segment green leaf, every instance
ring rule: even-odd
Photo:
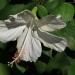
[[[0,75],[10,75],[9,70],[8,72],[8,68],[5,64],[1,64],[0,62]]]
[[[4,19],[8,18],[9,15],[12,15],[20,12],[24,10],[25,9],[25,5],[23,4],[19,4],[15,5],[7,5],[5,9],[4,8],[2,12],[0,12],[0,19]]]
[[[25,71],[25,68],[17,64],[16,65],[17,69],[22,73],[26,72]]]
[[[67,57],[71,64],[72,65],[74,65],[75,67],[75,59],[71,58],[72,57]]]
[[[72,4],[68,3],[64,3],[61,7],[59,12],[62,16],[62,19],[66,22],[68,22],[73,19],[74,13],[74,8]]]
[[[75,75],[75,59],[68,57],[69,60],[71,64],[68,68],[67,66],[67,75]]]
[[[63,69],[62,68],[63,75],[75,75],[75,59],[68,57],[67,57],[71,64],[67,67]]]
[[[39,5],[38,8],[38,15],[41,17],[43,17],[47,15],[48,13],[45,7],[41,5]]]
[[[43,53],[49,57],[53,58],[52,57],[52,50],[46,51],[43,50]]]
[[[14,64],[12,69],[13,71],[13,75],[21,75],[27,70],[25,66],[25,63],[23,62],[21,62],[17,64]]]
[[[59,7],[61,6],[64,1],[65,0],[48,0],[44,2],[44,5],[48,11],[50,13],[55,10]]]
[[[37,1],[35,1],[30,3],[23,5],[25,4],[20,4],[10,5],[10,4],[5,7],[0,13],[0,19],[2,20],[10,18],[9,17],[9,15],[13,15],[21,12],[22,11],[26,10],[27,9],[31,10],[37,3]]]
[[[75,65],[72,65],[68,67],[67,71],[67,75],[75,75]]]
[[[38,72],[38,73],[42,73],[46,70],[47,64],[43,63],[45,62],[38,61],[34,63]]]
[[[54,31],[53,33],[59,36],[66,38],[68,46],[66,46],[70,48],[70,49],[75,51],[75,34],[74,36],[75,32],[75,19],[73,20],[66,24],[68,25],[64,28],[60,30]]]
[[[74,8],[72,4],[68,3],[63,3],[61,7],[57,9],[50,13],[57,14],[61,14],[61,18],[66,22],[68,22],[73,19],[74,13]]]
[[[70,65],[70,63],[68,59],[67,58],[66,54],[62,52],[63,53],[57,53],[53,59],[51,60],[50,61],[48,64],[46,71],[49,72],[53,70],[54,69],[62,69]]]
[[[1,10],[8,4],[8,0],[0,0],[0,10]]]
[[[5,49],[7,45],[4,43],[0,42],[0,47],[1,49]]]

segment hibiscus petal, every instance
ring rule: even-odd
[[[29,21],[25,27],[25,29],[21,36],[18,38],[17,44],[17,48],[20,49],[21,49],[22,46],[24,41],[25,41],[26,37],[27,37],[29,28],[31,25],[31,20],[30,23]]]
[[[44,45],[45,46],[60,52],[64,51],[67,45],[67,43],[66,39],[62,38],[63,37],[58,37],[47,32],[43,32],[39,30],[37,32],[38,36],[36,36]]]
[[[14,17],[16,22],[21,22],[26,23],[30,21],[32,17],[33,19],[35,16],[28,10],[24,10],[26,11],[23,11],[15,15],[11,15],[11,17]]]
[[[24,21],[20,19],[19,21],[16,21],[15,17],[14,19],[14,14],[13,16],[10,16],[9,19],[2,21],[6,26],[8,29],[16,28],[17,27],[22,26],[26,24],[25,21]],[[1,23],[0,25],[1,27]],[[18,19],[18,18],[17,17],[17,19]]]
[[[30,61],[32,62],[33,60],[35,62],[38,58],[39,57],[41,56],[41,50],[42,52],[41,45],[40,41],[33,37],[32,35],[33,33],[31,29],[29,27],[27,35],[25,37],[21,51],[22,49],[23,51],[20,57],[21,60]],[[23,37],[20,37],[21,40]],[[18,41],[19,41],[19,40],[18,39]],[[18,45],[18,47],[19,47],[19,46]]]
[[[39,24],[40,22],[39,29],[41,29],[47,31],[54,31],[56,29],[60,29],[66,26],[66,23],[62,21],[62,20],[59,16],[58,14],[58,16],[48,15],[48,16],[41,18]]]
[[[23,33],[21,35],[17,40],[17,48],[20,50],[21,49],[23,44],[25,40],[27,35],[28,29],[26,26],[25,29]]]
[[[10,29],[7,28],[3,21],[0,21],[0,41],[1,41],[5,43],[12,40],[16,40],[18,36],[19,37],[21,35],[25,27],[26,26],[21,26],[16,28]]]

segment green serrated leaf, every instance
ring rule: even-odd
[[[38,73],[42,73],[46,70],[47,64],[43,63],[45,62],[38,61],[36,62],[35,63],[36,68],[38,72]]]
[[[38,8],[38,15],[41,17],[43,17],[47,15],[48,13],[45,7],[41,5],[39,5]]]

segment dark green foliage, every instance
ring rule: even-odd
[[[42,45],[43,49],[42,47],[43,50],[42,55],[37,61],[38,62],[32,63],[34,62],[29,63],[31,62],[25,62],[21,61],[20,63],[16,64],[14,64],[13,68],[11,68],[7,66],[7,62],[12,60],[12,58],[17,49],[16,48],[16,41],[12,42],[5,43],[5,44],[1,42],[0,43],[0,63],[1,61],[0,66],[0,75],[24,75],[22,74],[29,75],[44,75],[42,74],[49,75],[75,75],[75,4],[74,0],[72,2],[72,0],[68,2],[67,0],[0,0],[0,20],[2,20],[6,19],[11,15],[18,13],[26,9],[31,10],[32,10],[32,8],[37,6],[38,10],[37,11],[37,15],[40,19],[41,18],[49,14],[58,15],[56,14],[61,14],[61,18],[66,22],[66,27],[60,30],[57,30],[53,32],[52,33],[56,35],[61,36],[65,38],[66,38],[66,39],[68,43],[68,45],[65,51],[61,53],[59,53],[53,50],[51,50],[43,46]]]

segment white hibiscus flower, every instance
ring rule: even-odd
[[[61,20],[59,16],[57,16],[49,15],[40,19],[36,18],[38,17],[36,16],[29,11],[30,10],[26,10],[16,15],[11,15],[8,20],[0,21],[0,41],[5,43],[9,41],[13,41],[17,39],[17,49],[18,49],[16,54],[16,58],[10,63],[12,64],[19,59],[21,60],[35,62],[41,55],[42,50],[41,43],[43,43],[43,45],[47,47],[55,50],[60,52],[64,51],[66,46],[67,46],[67,43],[65,39],[61,37],[59,37],[49,33],[50,32],[51,32],[57,29],[60,29],[66,26],[66,24]]]

